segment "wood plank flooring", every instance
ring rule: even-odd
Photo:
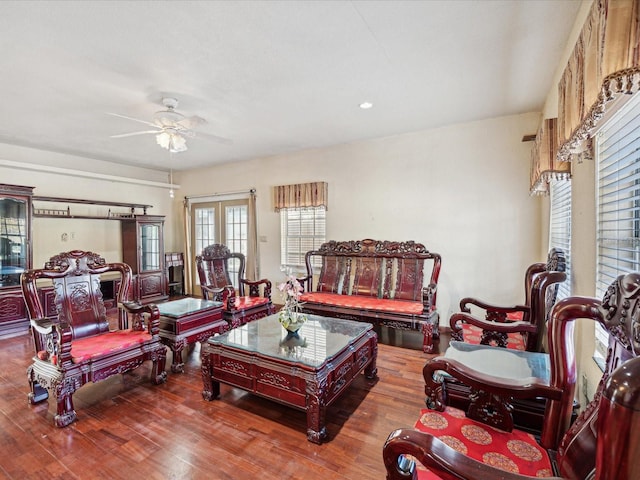
[[[0,479],[249,479],[253,480],[314,479],[385,479],[385,472],[382,460],[382,446],[389,433],[396,428],[412,426],[425,402],[421,370],[428,356],[419,351],[420,336],[407,332],[380,332],[379,348],[377,381],[369,381],[362,374],[327,411],[328,441],[320,446],[306,441],[306,414],[225,385],[221,385],[221,399],[210,402],[203,400],[198,343],[188,354],[184,353],[185,373],[169,374],[167,384],[155,386],[148,381],[149,365],[145,364],[131,373],[114,376],[102,382],[85,385],[73,397],[79,420],[65,429],[54,428],[55,403],[51,400],[31,407],[27,401],[28,387],[26,373],[33,351],[29,334],[0,341]],[[411,348],[391,346],[404,343]],[[172,362],[169,350],[167,366]]]

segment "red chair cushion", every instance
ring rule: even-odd
[[[85,362],[91,359],[140,345],[152,340],[153,337],[146,331],[135,331],[130,329],[110,332],[73,340],[71,351],[72,361],[75,363]]]
[[[411,315],[418,315],[422,314],[424,310],[424,306],[421,302],[413,301],[390,299],[381,299],[374,297],[359,295],[344,295],[332,293],[316,292],[304,293],[300,297],[301,302],[306,302],[358,309],[373,311],[390,312]]]
[[[425,409],[421,410],[421,415],[415,425],[416,429],[433,435],[457,451],[474,459],[505,471],[533,477],[552,476],[552,466],[546,451],[540,447],[531,434],[515,429],[510,433],[502,431],[467,418],[463,411],[447,406],[444,412]],[[440,479],[437,475],[427,471],[421,464],[417,462],[418,472],[418,479],[423,480],[429,480]]]
[[[243,310],[266,304],[269,302],[269,298],[261,297],[257,297],[244,296],[240,297],[235,297],[235,310]],[[226,311],[227,307],[225,303],[224,308]]]
[[[464,323],[462,328],[463,332],[463,341],[472,344],[480,344],[482,335],[482,329],[474,325]],[[524,336],[519,333],[516,332],[507,334],[507,348],[517,350],[524,351],[526,348],[526,342]]]

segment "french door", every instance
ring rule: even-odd
[[[247,256],[248,250],[248,199],[243,199],[232,200],[194,204],[192,212],[191,238],[192,242],[191,248],[194,255],[200,255],[206,246],[216,243],[225,244],[231,252],[239,252]],[[233,259],[229,265],[229,273],[235,288],[238,288],[237,281],[237,274],[239,266],[237,259]],[[196,295],[200,293],[199,282],[197,271],[193,269],[193,284],[197,290]]]

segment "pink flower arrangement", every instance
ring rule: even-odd
[[[278,290],[280,291],[284,301],[284,305],[279,314],[279,320],[286,329],[291,323],[303,323],[306,319],[306,317],[300,313],[301,302],[300,301],[300,296],[304,290],[303,287],[296,277],[292,275],[288,275],[286,281],[278,285]]]

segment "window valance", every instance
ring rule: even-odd
[[[607,103],[624,94],[633,94],[640,89],[640,0],[594,0],[593,4],[559,83],[558,118],[559,141],[558,156],[561,160],[569,161],[573,155],[588,156],[590,151],[586,143],[596,126],[605,116]]]
[[[570,178],[571,164],[567,162],[561,162],[557,157],[557,148],[558,144],[557,133],[557,117],[543,120],[537,132],[531,152],[530,195],[548,195],[550,191],[549,184],[553,179],[562,180],[567,180]]]
[[[325,182],[313,182],[309,183],[277,186],[274,187],[274,205],[276,213],[283,208],[294,208],[315,207],[324,206],[326,209],[328,205],[328,184]]]

